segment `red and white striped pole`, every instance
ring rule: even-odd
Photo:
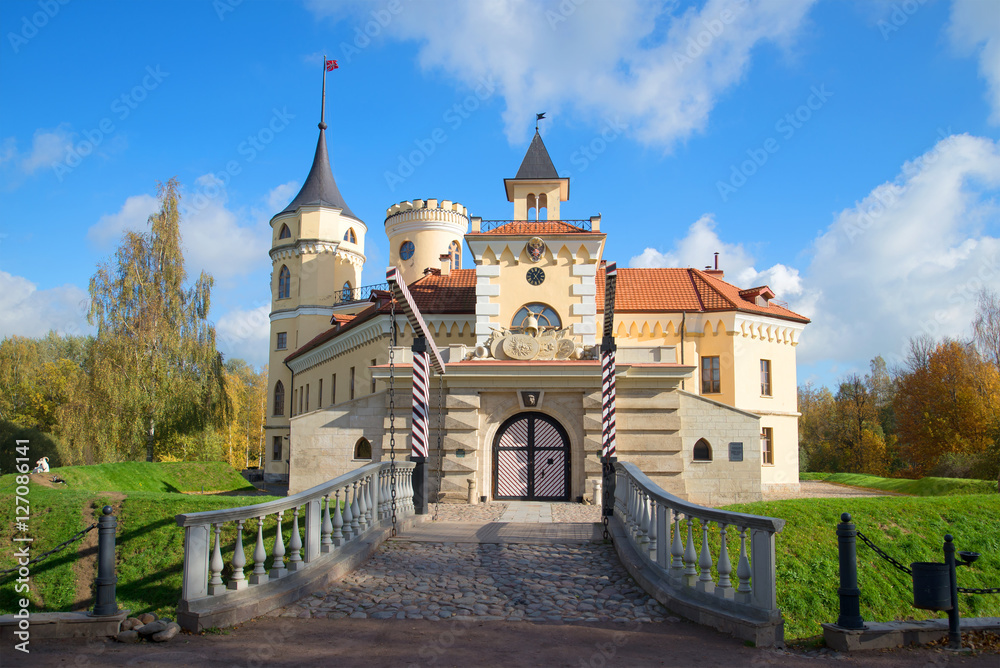
[[[412,348],[413,358],[412,420],[411,429],[411,455],[415,458],[424,458],[428,457],[429,426],[428,422],[429,408],[429,361],[425,339],[419,337],[414,340]]]
[[[615,380],[616,371],[615,360],[615,346],[613,338],[607,337],[611,340],[602,343],[601,359],[602,371],[602,445],[601,458],[605,459],[616,456],[616,439],[615,406],[616,393]]]
[[[617,460],[616,449],[615,405],[616,401],[616,366],[615,362],[616,346],[613,334],[614,314],[617,271],[615,263],[608,263],[605,269],[605,299],[603,315],[603,336],[601,346],[602,402],[602,447],[601,452],[602,474],[602,516],[605,526],[605,537],[607,538],[607,520],[614,512],[616,479],[615,464]]]

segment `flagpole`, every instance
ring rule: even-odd
[[[322,97],[321,104],[321,118],[319,126],[321,130],[326,128],[325,119],[325,82],[327,67],[327,62],[326,55],[324,54],[322,63],[323,67]]]

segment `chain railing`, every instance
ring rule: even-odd
[[[20,569],[40,562],[57,553],[62,551],[74,543],[82,539],[90,531],[99,527],[96,523],[76,533],[72,537],[46,552],[22,565],[11,569],[0,570],[0,582],[4,581],[10,576],[18,573]]]
[[[858,529],[857,535],[862,541],[880,557],[902,572],[912,576],[912,570],[899,562],[890,555],[876,545]],[[995,594],[1000,593],[1000,587],[988,588],[975,588],[957,587],[958,593],[977,594]]]

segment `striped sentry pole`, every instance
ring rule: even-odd
[[[414,344],[412,372],[413,370],[411,443],[411,453],[413,457],[427,458],[429,453],[428,445],[429,433],[428,415],[429,397],[429,356],[425,349],[418,352]]]
[[[616,453],[615,399],[616,394],[615,385],[615,352],[612,348],[601,352],[602,376],[602,449],[601,454],[602,458],[615,457]]]

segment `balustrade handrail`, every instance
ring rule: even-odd
[[[510,233],[514,234],[529,231],[531,227],[535,227],[553,223],[564,223],[571,227],[578,228],[578,231],[584,232],[588,232],[592,231],[592,225],[591,220],[587,219],[532,220],[530,219],[483,219],[480,223],[480,232],[483,233],[493,231],[502,227],[510,226]]]
[[[688,502],[667,492],[657,485],[636,466],[628,462],[618,462],[615,467],[622,468],[642,487],[650,497],[663,503],[684,514],[720,523],[748,528],[760,529],[779,534],[787,521],[780,518],[774,518],[711,508]]]
[[[386,462],[374,462],[351,472],[283,499],[246,506],[221,510],[179,514],[175,516],[178,526],[183,527],[251,519],[299,507],[311,501],[322,498],[331,491],[364,478],[384,466]],[[412,462],[396,461],[396,469],[412,469],[416,465]]]

